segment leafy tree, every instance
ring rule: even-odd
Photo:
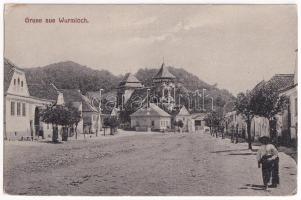
[[[245,93],[240,93],[238,94],[235,102],[234,103],[235,109],[237,112],[237,114],[241,114],[243,118],[247,124],[248,148],[251,149],[252,149],[252,141],[250,128],[251,126],[251,122],[254,116],[254,111],[253,109],[254,105],[254,101],[252,100],[253,96],[250,92]]]
[[[55,105],[53,106],[49,106],[44,110],[42,111],[41,116],[43,122],[50,124],[52,124],[53,128],[53,134],[52,141],[57,143],[58,133],[57,129],[58,130],[57,126],[61,124],[63,131],[63,136],[65,137],[66,132],[70,126],[74,125],[75,123],[76,127],[81,118],[80,113],[76,108],[74,108],[70,105],[66,106],[60,105]]]
[[[210,127],[211,132],[212,134],[212,129],[215,128],[216,128],[220,127],[223,118],[222,117],[222,112],[219,110],[214,110],[216,111],[212,111],[207,114],[205,118],[206,125]]]
[[[110,134],[113,135],[113,130],[115,130],[118,126],[119,125],[119,121],[117,117],[115,116],[108,116],[110,117],[105,117],[104,120],[104,122],[103,122],[105,126],[110,127]]]
[[[251,140],[251,134],[250,129],[252,120],[255,115],[265,117],[270,120],[278,113],[287,105],[287,100],[284,96],[279,97],[279,93],[278,90],[277,85],[273,84],[261,84],[254,89],[250,92],[243,93],[239,93],[234,104],[235,104],[235,109],[239,115],[240,113],[245,120],[247,124],[247,129],[248,141],[249,149],[252,149]]]
[[[182,120],[179,120],[177,124],[179,126],[177,127],[183,128],[184,124]]]
[[[67,107],[70,113],[69,114],[69,126],[71,126],[75,125],[75,137],[77,140],[77,134],[78,136],[77,129],[78,123],[79,123],[82,117],[81,114],[81,112],[70,103],[70,104],[67,105]]]

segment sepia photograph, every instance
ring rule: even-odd
[[[3,37],[4,44],[3,67],[3,189],[4,195],[29,196],[232,196],[283,196],[296,197],[297,193],[298,105],[298,6],[293,4],[122,4],[26,4],[6,3],[3,12]]]

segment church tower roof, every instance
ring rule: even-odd
[[[132,74],[131,73],[127,73],[119,84],[119,86],[118,84],[119,88],[121,87],[125,87],[138,88],[142,87],[142,85],[140,81]]]
[[[176,77],[171,73],[169,71],[165,66],[165,63],[163,62],[159,71],[158,72],[153,78],[154,81],[158,80],[167,79],[175,79]]]

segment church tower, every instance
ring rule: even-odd
[[[117,88],[117,94],[118,102],[118,106],[120,106],[120,109],[126,103],[131,96],[135,89],[142,88],[143,86],[141,82],[133,75],[131,73],[127,73],[123,79],[119,84]]]
[[[176,77],[172,74],[169,71],[165,65],[165,63],[163,62],[160,69],[156,75],[152,78],[153,85],[155,88],[156,93],[159,97],[160,95],[160,102],[163,103],[170,104],[174,104],[175,102],[175,90],[176,92],[175,83]]]

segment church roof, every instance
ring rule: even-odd
[[[155,79],[175,79],[176,77],[174,75],[170,73],[168,69],[166,68],[164,63],[162,63],[161,67],[157,74],[152,78]]]
[[[131,73],[127,73],[124,77],[122,81],[120,82],[118,86],[121,87],[132,87],[137,88],[142,87],[142,85],[140,81],[132,74]]]
[[[170,117],[170,115],[166,112],[160,108],[156,105],[152,103],[151,102],[149,108],[145,107],[143,107],[138,110],[129,116],[131,116],[131,117],[135,116],[136,117],[144,116],[161,117]]]

